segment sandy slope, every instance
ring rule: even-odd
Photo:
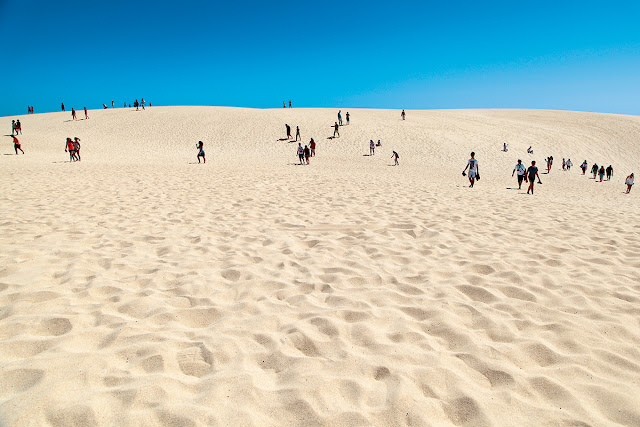
[[[144,112],[120,109],[90,112],[90,120],[69,122],[69,112],[22,116],[24,156],[0,155],[0,425],[188,425],[193,424],[252,425],[640,425],[640,267],[639,188],[625,196],[623,181],[628,172],[640,172],[639,117],[551,111],[408,111],[408,121],[400,121],[398,111],[350,110],[352,120],[339,139],[328,140],[337,110],[310,109],[262,110],[197,107],[155,107]],[[557,161],[532,198],[515,189],[511,174],[516,158],[542,160],[552,154]],[[312,135],[319,145],[310,166],[296,166],[295,145],[282,140],[285,123],[301,127],[305,143]],[[597,183],[581,175],[577,166],[584,158],[616,168],[613,182]],[[482,181],[472,190],[460,174],[472,149],[478,153]],[[82,162],[70,165],[63,146],[66,135],[82,137]],[[205,141],[208,164],[194,165],[198,139]],[[365,156],[371,138],[384,141],[373,157]],[[571,173],[560,170],[561,157],[571,157],[575,165]],[[2,136],[0,153],[13,154],[11,138]],[[390,167],[392,148],[400,153],[400,167]],[[510,142],[511,151],[502,154],[502,141]],[[536,155],[523,153],[532,144]]]

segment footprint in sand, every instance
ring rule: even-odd
[[[200,378],[210,373],[213,369],[212,365],[213,361],[212,353],[201,343],[194,346],[184,349],[178,352],[176,358],[181,372],[186,375]]]

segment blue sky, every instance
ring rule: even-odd
[[[268,108],[280,108],[282,101],[292,99],[294,107],[447,108],[534,108],[579,110],[640,115],[640,1],[544,1],[532,2],[502,1],[384,1],[283,1],[274,2],[185,0],[181,1],[127,2],[0,0],[0,38],[5,48],[0,74],[4,87],[0,104],[0,115],[25,114],[27,105],[34,105],[37,112],[58,111],[61,101],[68,107],[93,109],[115,100],[117,106],[143,97],[154,105],[217,105]]]

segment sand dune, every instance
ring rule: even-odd
[[[10,137],[1,137],[0,190],[0,425],[552,425],[640,425],[640,241],[638,188],[625,195],[624,178],[640,164],[639,117],[555,111],[503,110],[411,111],[403,122],[398,111],[349,109],[352,125],[341,127],[341,138],[329,139],[338,110],[314,109],[261,110],[203,107],[154,107],[143,112],[126,109],[89,111],[90,120],[69,121],[69,112],[22,116],[24,156],[14,156]],[[511,173],[517,158],[541,163],[550,154],[557,161],[532,198],[517,190]],[[319,144],[309,166],[298,166],[294,143],[283,142],[285,123],[301,127],[304,144],[312,136]],[[614,180],[600,183],[581,175],[578,166],[583,159],[614,167]],[[477,153],[482,180],[471,190],[460,174],[472,149]],[[68,135],[82,138],[82,162],[69,163],[63,142]],[[204,140],[208,164],[197,165],[195,143]],[[561,157],[570,157],[575,165],[569,173],[561,171]],[[383,146],[369,157],[369,139],[382,139]],[[400,153],[400,167],[391,167],[391,149]],[[505,140],[511,151],[500,151]]]

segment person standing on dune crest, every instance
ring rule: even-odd
[[[402,110],[401,116],[403,121],[404,119],[405,121],[405,117],[406,115],[405,110]]]

